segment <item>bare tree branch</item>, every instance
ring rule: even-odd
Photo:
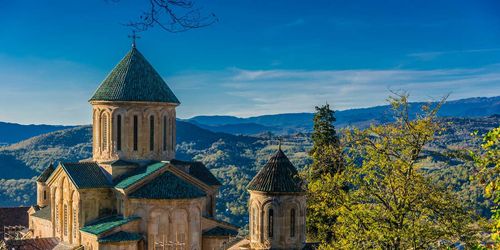
[[[148,10],[143,12],[137,19],[129,22],[125,25],[131,28],[135,31],[140,32],[145,31],[156,26],[157,26],[166,31],[174,33],[187,31],[187,30],[206,27],[217,22],[218,18],[212,13],[206,14],[202,12],[202,8],[196,6],[194,0],[148,0]],[[116,2],[120,0],[112,0]]]

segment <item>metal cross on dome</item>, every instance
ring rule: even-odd
[[[136,39],[141,38],[141,37],[137,35],[135,30],[133,30],[132,33],[132,35],[128,35],[129,38],[132,38],[132,47],[135,48],[136,46]]]

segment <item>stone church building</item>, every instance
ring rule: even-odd
[[[180,102],[162,78],[138,50],[133,47],[103,81],[89,101],[92,106],[93,158],[77,162],[63,162],[55,166],[50,166],[37,178],[37,204],[29,210],[29,227],[33,238],[57,238],[60,249],[190,249],[194,250],[211,249],[249,249],[302,249],[305,244],[305,195],[296,176],[297,171],[280,149],[253,179],[249,186],[250,231],[249,238],[237,238],[238,227],[216,219],[215,208],[217,195],[221,184],[201,162],[175,160],[176,108]]]

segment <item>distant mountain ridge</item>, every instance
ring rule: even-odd
[[[217,204],[217,210],[221,212],[228,221],[242,226],[248,223],[247,205],[248,195],[246,188],[247,184],[278,148],[278,137],[274,136],[266,135],[259,137],[239,136],[223,133],[212,132],[187,122],[177,121],[177,137],[176,158],[183,160],[193,160],[202,161],[223,184]],[[41,135],[7,146],[0,147],[0,206],[32,205],[36,199],[35,193],[36,187],[35,177],[51,162],[64,161],[75,161],[82,159],[90,158],[92,151],[91,136],[92,128],[87,125],[56,131]],[[471,171],[467,166],[455,161],[441,162],[442,154],[448,148],[460,148],[470,146],[476,146],[481,142],[479,138],[474,139],[471,134],[474,130],[481,134],[500,125],[500,115],[486,117],[474,118],[441,118],[445,131],[437,136],[436,141],[430,144],[424,153],[429,156],[423,169],[458,192],[483,215],[489,210],[487,202],[481,197],[477,197],[480,187],[473,187],[468,175]],[[292,134],[279,137],[282,142],[281,148],[285,151],[288,157],[299,170],[311,162],[307,153],[312,145],[310,134]]]
[[[313,113],[288,113],[284,114],[266,115],[244,118],[232,116],[197,116],[184,120],[196,125],[212,131],[247,135],[256,134],[269,131],[274,133],[285,134],[301,132],[310,132],[312,128]],[[460,117],[469,118],[496,115],[494,114],[500,114],[500,96],[494,97],[479,97],[447,101],[441,108],[438,115],[442,117]],[[335,115],[337,120],[335,124],[338,127],[352,126],[365,127],[372,123],[383,123],[392,121],[391,109],[389,105],[364,108],[336,111]],[[410,113],[415,114],[419,112],[422,105],[428,104],[424,102],[415,102],[411,104]]]
[[[3,122],[0,121],[0,145],[5,144],[9,144],[21,141],[38,135],[47,133],[63,129],[74,127],[75,126],[53,125],[43,125],[45,124],[37,125],[32,124],[28,125],[24,125],[15,123]]]
[[[254,135],[266,132],[270,132],[278,134],[291,134],[301,132],[310,132],[312,128],[313,113],[285,113],[281,114],[265,115],[246,118],[242,118],[233,116],[196,116],[189,119],[178,119],[207,130],[218,133],[224,133],[236,135]],[[460,117],[467,118],[496,115],[494,114],[500,114],[500,96],[494,97],[483,97],[471,98],[449,101],[444,104],[439,112],[439,116],[446,117]],[[381,123],[393,121],[389,105],[371,107],[338,111],[337,110],[335,115],[337,119],[336,126],[341,127],[350,126],[365,127],[372,123]],[[12,144],[39,135],[63,129],[71,128],[76,126],[52,125],[26,125],[4,122],[0,122],[0,146],[7,144]],[[412,103],[412,108],[411,113],[416,113],[425,102]]]

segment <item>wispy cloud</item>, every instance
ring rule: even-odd
[[[409,57],[413,57],[418,59],[420,60],[427,61],[435,59],[438,57],[446,55],[466,54],[471,53],[479,53],[496,52],[500,51],[500,48],[490,48],[488,49],[478,49],[460,50],[440,51],[423,52],[413,53],[408,54]]]
[[[276,32],[276,30],[280,30],[281,33],[284,29],[291,29],[299,27],[306,25],[306,21],[305,19],[300,17],[301,18],[294,19],[281,23],[274,25],[268,27],[270,31]]]
[[[305,20],[303,18],[299,18],[286,24],[284,25],[287,27],[301,26],[305,24]]]
[[[335,109],[346,109],[385,104],[385,100],[392,90],[409,90],[413,101],[425,101],[451,93],[451,99],[455,99],[478,96],[493,96],[500,95],[500,65],[492,65],[487,67],[471,69],[413,70],[396,69],[390,70],[361,69],[357,70],[252,70],[235,68],[213,71],[191,71],[181,72],[165,79],[181,102],[178,112],[179,117],[183,118],[203,114],[225,114],[241,116],[252,116],[265,114],[314,111],[314,106],[327,102],[333,105]],[[62,60],[11,59],[0,56],[0,120],[28,123],[75,124],[90,123],[90,105],[86,102],[106,73],[87,66]]]
[[[479,96],[493,96],[500,95],[500,66],[494,65],[489,67],[476,69],[424,70],[323,70],[319,71],[301,70],[247,70],[234,68],[221,72],[202,72],[203,78],[191,77],[201,84],[211,83],[210,88],[217,91],[203,91],[195,93],[180,93],[185,100],[180,113],[183,117],[200,114],[228,114],[242,116],[250,116],[275,113],[300,112],[311,112],[315,106],[326,102],[330,103],[337,109],[344,109],[365,107],[384,104],[391,90],[404,90],[410,92],[413,101],[425,101],[438,98],[451,92],[451,99],[455,99]],[[211,100],[208,106],[204,100]]]

